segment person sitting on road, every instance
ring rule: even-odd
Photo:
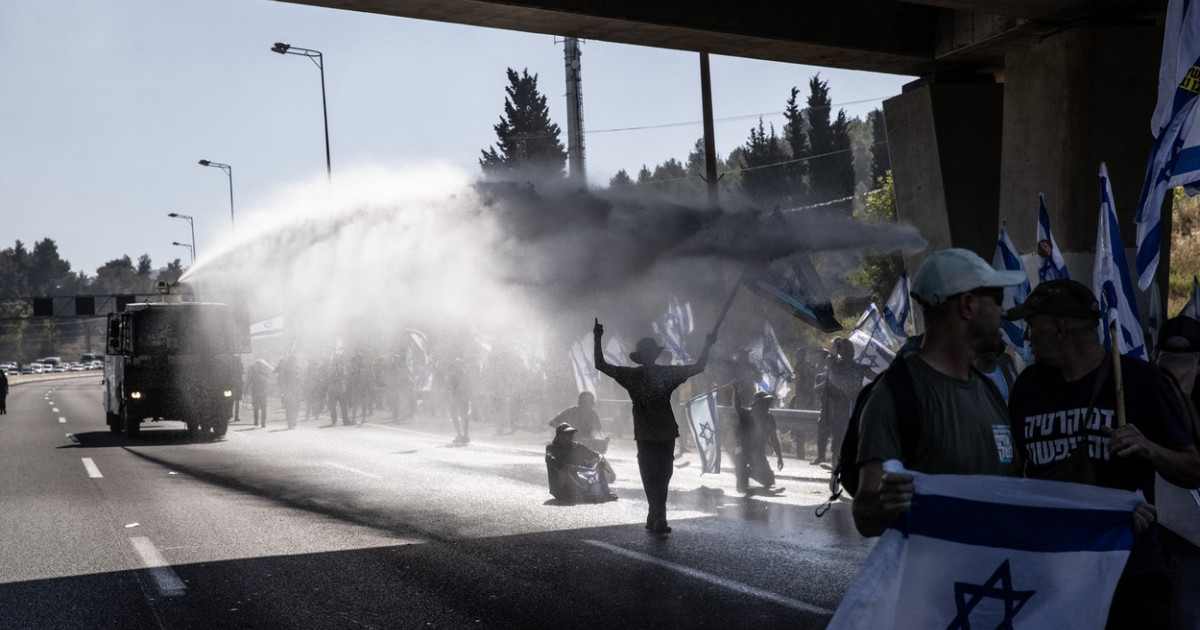
[[[566,409],[554,417],[549,424],[554,428],[566,422],[579,431],[574,438],[586,446],[602,454],[606,452],[609,440],[603,433],[599,417],[595,410],[595,395],[589,391],[579,392],[577,405]]]
[[[562,423],[557,426],[554,440],[546,446],[545,454],[550,492],[556,499],[567,502],[598,502],[616,500],[618,496],[611,492],[608,484],[616,479],[603,456],[574,441],[577,430],[568,423]]]

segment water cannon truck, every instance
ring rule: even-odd
[[[136,438],[144,421],[176,420],[184,422],[192,439],[207,435],[218,437],[226,434],[234,403],[241,398],[242,366],[239,355],[250,351],[248,319],[228,304],[186,300],[186,284],[158,282],[159,299],[129,304],[120,312],[109,315],[104,374],[105,390],[104,403],[108,426],[111,432]]]

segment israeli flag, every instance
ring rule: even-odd
[[[1180,316],[1185,316],[1200,321],[1200,281],[1194,275],[1191,294],[1189,300],[1180,313]]]
[[[611,365],[618,366],[630,366],[633,364],[628,357],[628,352],[625,345],[617,335],[610,335],[603,349],[605,361]]]
[[[1186,186],[1189,194],[1196,194],[1196,183],[1200,181],[1200,125],[1196,124],[1198,95],[1200,91],[1200,7],[1189,0],[1169,0],[1165,22],[1164,39],[1159,75],[1159,91],[1157,105],[1151,121],[1151,131],[1156,138],[1148,163],[1135,221],[1137,225],[1137,255],[1136,266],[1140,288],[1145,291],[1153,279],[1158,263],[1160,251],[1160,210],[1167,193],[1176,186]]]
[[[1131,512],[1141,499],[1140,493],[1072,483],[978,475],[932,475],[903,471],[914,476],[912,507],[881,536],[849,588],[829,626],[829,630],[873,628],[905,629],[1031,628],[1104,628],[1114,590],[1132,547]],[[884,464],[889,471],[899,470],[899,461]]]
[[[578,392],[586,391],[596,393],[598,389],[600,377],[594,361],[594,335],[588,334],[572,345],[569,351],[569,357]]]
[[[409,376],[418,390],[425,391],[431,391],[436,370],[436,365],[431,359],[427,338],[420,331],[413,329],[405,329],[409,339],[409,343],[405,351],[404,360]]]
[[[250,324],[250,336],[252,340],[283,336],[285,333],[285,323],[283,314],[279,314],[272,317]]]
[[[686,335],[691,333],[693,328],[692,313],[690,303],[685,303],[681,305],[676,297],[672,296],[669,301],[667,313],[657,321],[653,323],[653,331],[663,339],[665,345],[673,357],[672,364],[679,365],[691,363],[691,359],[686,350],[685,345]]]
[[[902,341],[908,338],[906,325],[911,309],[911,301],[909,284],[906,269],[901,274],[886,303],[882,310],[882,316],[889,329],[896,339]]]
[[[1006,220],[1001,225],[992,267],[999,271],[1020,271],[1025,272],[1025,268],[1006,230]],[[1025,321],[1004,321],[1002,325],[1004,341],[1019,354],[1027,365],[1033,363],[1032,351],[1024,341]],[[1026,279],[1019,285],[1004,288],[1003,308],[1010,309],[1024,302],[1031,290],[1027,272]]]
[[[785,399],[788,392],[789,384],[794,378],[795,374],[790,362],[786,356],[769,321],[764,320],[762,336],[751,346],[748,359],[762,374],[758,386],[760,390],[769,393],[779,399]]]
[[[1069,275],[1065,260],[1052,234],[1050,226],[1048,212],[1045,206],[1044,194],[1039,193],[1039,203],[1036,252],[1041,260],[1039,266],[1039,281],[1044,282],[1059,279],[1069,279]]]
[[[870,368],[877,374],[882,373],[891,363],[895,358],[894,348],[898,347],[898,342],[890,333],[876,305],[872,303],[868,307],[858,321],[855,327],[847,338],[855,348],[854,361]]]
[[[688,401],[685,407],[688,422],[702,466],[701,473],[720,473],[721,460],[720,447],[720,437],[715,392],[710,392],[693,398]]]
[[[1101,187],[1101,205],[1095,253],[1093,280],[1093,290],[1106,317],[1101,322],[1104,347],[1124,355],[1148,360],[1137,302],[1130,276],[1106,165],[1102,162],[1100,171]],[[1110,338],[1108,325],[1114,320],[1118,323],[1119,338],[1115,344]]]

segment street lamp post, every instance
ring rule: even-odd
[[[234,202],[232,180],[232,169],[230,165],[210,161],[206,159],[200,159],[199,164],[203,166],[219,168],[224,171],[228,177],[229,183],[230,210],[231,212],[231,229],[235,229],[234,206]]]
[[[188,221],[191,231],[191,246],[192,260],[194,264],[196,250],[193,217],[173,212],[166,215],[172,218],[180,218]]]
[[[188,248],[191,256],[191,262],[194,266],[195,259],[194,246],[190,245],[190,244],[178,242],[172,242],[172,245],[177,246]]]
[[[323,56],[320,51],[292,46],[286,43],[277,42],[272,46],[271,51],[281,54],[293,54],[307,57],[314,62],[320,71],[325,140],[327,172],[327,177],[331,182],[331,168],[327,111],[326,100],[325,82],[323,68]]]

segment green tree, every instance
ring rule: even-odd
[[[625,188],[633,185],[634,183],[625,170],[621,169],[609,180],[609,188]]]
[[[903,257],[897,253],[869,253],[865,255],[862,268],[850,275],[851,283],[866,290],[870,300],[882,305],[890,295],[891,291],[904,269]],[[896,216],[894,182],[891,172],[887,171],[876,183],[876,188],[868,194],[862,210],[857,214],[860,219],[867,222],[895,222]]]
[[[510,84],[506,89],[504,114],[494,127],[498,140],[496,145],[483,151],[480,164],[485,174],[502,176],[520,174],[543,178],[564,176],[568,153],[559,139],[560,131],[558,125],[550,121],[546,97],[537,90],[537,75],[529,75],[527,69],[519,75],[509,67],[507,74]]]
[[[809,187],[812,203],[820,204],[851,197],[854,192],[854,163],[847,119],[844,110],[839,110],[837,116],[831,118],[832,105],[827,82],[821,81],[818,74],[809,81],[810,95],[807,100],[806,117],[809,123]],[[849,202],[837,204],[843,213],[849,214],[852,206]]]
[[[56,242],[48,237],[35,243],[33,250],[28,259],[29,263],[27,274],[30,292],[37,295],[52,295],[61,293],[61,285],[72,277],[69,261],[60,259]]]
[[[129,294],[144,293],[147,287],[140,283],[138,275],[133,262],[127,254],[122,257],[109,261],[97,269],[97,273],[93,285],[94,292],[99,295],[112,294]]]
[[[184,274],[184,268],[179,258],[177,258],[173,261],[168,263],[164,271],[160,273],[158,279],[170,283],[176,282]]]
[[[788,203],[788,189],[784,167],[789,157],[785,146],[776,133],[772,124],[768,134],[760,117],[758,127],[752,127],[747,142],[743,147],[743,156],[745,166],[741,172],[741,190],[751,201],[766,206],[773,207]]]
[[[790,160],[784,168],[789,205],[796,206],[806,204],[809,197],[808,183],[809,171],[808,160],[802,158],[811,155],[804,113],[797,101],[799,90],[793,86],[786,104],[784,114],[787,121],[784,128],[783,138],[788,150]]]

